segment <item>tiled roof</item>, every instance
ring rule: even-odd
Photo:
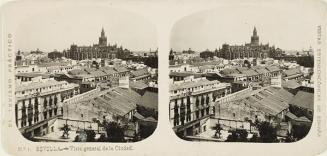
[[[68,73],[68,74],[73,75],[78,75],[87,74],[87,72],[83,70],[77,69],[72,69],[74,70],[70,70]]]
[[[224,70],[220,71],[221,74],[226,75],[237,74],[241,74],[239,71],[233,68],[229,68],[225,69],[222,69]]]
[[[293,95],[287,91],[281,88],[269,86],[261,89],[255,90],[250,93],[244,95],[244,97],[240,99],[235,101],[236,102],[242,102],[257,108],[257,109],[270,114],[272,115],[276,115],[278,114],[289,107],[288,102],[292,99]]]
[[[44,67],[59,66],[68,66],[69,64],[69,62],[46,62],[44,63],[39,63],[38,66],[40,67]]]
[[[206,79],[199,81],[195,83],[194,81],[185,82],[181,84],[173,84],[169,87],[171,91],[172,90],[185,89],[204,85],[209,85],[219,83],[219,81],[215,80],[214,81],[210,81]]]
[[[300,70],[296,68],[291,68],[293,69],[290,69],[283,71],[283,74],[285,74],[285,76],[288,76],[286,77],[300,74],[302,74]]]
[[[134,114],[134,118],[135,117],[138,119],[143,119],[146,118],[137,112]]]
[[[313,122],[304,116],[301,117],[297,118],[296,117],[295,121],[306,122]]]
[[[37,72],[32,72],[28,73],[19,73],[15,74],[15,76],[26,77],[34,78],[35,77],[42,76],[42,78],[49,78],[50,76],[50,74],[48,74]]]
[[[255,66],[251,67],[251,68],[260,74],[270,73],[269,72],[269,71],[263,67],[258,66]]]
[[[135,77],[143,76],[144,75],[148,75],[149,74],[147,69],[145,68],[137,70],[135,70],[131,71],[131,74]]]
[[[202,65],[204,66],[199,66],[200,71],[201,70],[212,69],[216,66],[212,65]]]
[[[86,97],[68,105],[76,106],[75,105],[79,107],[83,104],[84,106],[90,110],[89,113],[93,113],[91,112],[97,113],[93,108],[95,107],[100,110],[101,110],[106,113],[112,114],[116,114],[121,116],[125,115],[131,111],[136,109],[136,103],[139,99],[141,96],[137,93],[134,91],[130,89],[126,89],[117,87],[118,88],[114,88],[102,91],[99,91],[94,94],[90,94],[89,96],[84,96]]]
[[[152,108],[156,110],[158,110],[158,93],[147,91],[146,91],[143,96],[142,96],[138,102],[138,104],[143,106],[146,107]]]
[[[271,72],[274,72],[282,70],[277,66],[273,65],[271,66],[266,66],[266,69]]]
[[[287,116],[292,119],[294,119],[299,118],[297,116],[290,112],[287,112],[286,115]]]
[[[120,73],[121,72],[126,72],[130,71],[126,68],[121,66],[115,66],[114,68],[116,71]]]
[[[314,108],[314,93],[311,93],[303,91],[298,91],[297,93],[290,102],[289,104],[297,106],[303,108],[311,110],[315,109]]]
[[[94,70],[96,71],[91,71],[90,74],[91,75],[98,77],[99,76],[103,76],[107,75],[107,74],[99,70]]]
[[[83,70],[87,72],[88,73],[90,73],[97,70],[94,68],[84,68]]]
[[[115,74],[119,72],[115,71],[112,67],[112,69],[108,68],[107,69],[105,68],[101,70],[107,74]]]
[[[144,119],[142,119],[143,121],[152,122],[157,122],[157,120],[152,117],[148,117]]]
[[[51,86],[62,84],[68,83],[65,81],[59,81],[53,80],[49,80],[45,82],[33,82],[21,84],[16,84],[16,88],[15,91],[21,91],[40,88]]]
[[[148,87],[148,85],[142,82],[138,81],[130,81],[129,84],[131,88],[140,89],[144,89]]]
[[[192,74],[195,78],[198,77],[202,77],[202,74],[190,72],[170,72],[170,74],[168,75],[172,76],[185,77],[192,76]]]
[[[246,75],[247,76],[251,76],[258,75],[258,73],[251,69],[246,69],[248,70],[242,70],[241,73]]]
[[[207,62],[200,62],[190,63],[191,65],[198,66],[214,65],[218,65],[222,63],[218,61],[209,61]]]
[[[296,80],[292,80],[286,81],[283,80],[282,83],[282,87],[286,88],[293,89],[297,88],[301,86]]]

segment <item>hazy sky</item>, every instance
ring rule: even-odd
[[[176,23],[173,28],[171,38],[171,46],[173,49],[178,51],[190,48],[197,51],[202,51],[206,49],[213,50],[224,43],[233,44],[240,44],[249,43],[253,31],[253,27],[256,26],[258,34],[262,43],[268,43],[286,50],[296,50],[307,49],[315,44],[316,38],[317,26],[321,21],[320,16],[317,16],[317,11],[313,10],[315,7],[310,7],[306,8],[305,5],[295,5],[294,4],[286,6],[281,5],[262,7],[258,5],[249,6],[245,7],[235,6],[228,8],[220,8],[213,10],[199,12],[183,18]]]
[[[117,43],[118,46],[122,45],[125,48],[138,51],[144,50],[155,49],[157,48],[157,42],[156,29],[154,25],[140,16],[135,14],[118,10],[106,9],[103,8],[93,9],[86,7],[77,9],[69,8],[53,9],[45,12],[41,12],[35,16],[32,16],[23,22],[21,24],[18,28],[16,36],[17,49],[24,51],[34,50],[38,48],[43,51],[51,51],[55,49],[59,50],[68,49],[72,43],[79,45],[90,45],[98,43],[98,38],[100,35],[102,27],[104,28],[108,41],[111,45]]]

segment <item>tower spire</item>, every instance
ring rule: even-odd
[[[99,38],[99,45],[104,46],[108,45],[107,44],[107,37],[105,35],[104,29],[102,26],[101,35]]]
[[[259,36],[257,35],[257,31],[255,26],[254,25],[253,34],[251,37],[251,44],[255,45],[259,45]]]
[[[101,37],[105,37],[105,34],[103,26],[101,32]]]
[[[257,31],[255,26],[254,25],[253,36],[257,36]]]

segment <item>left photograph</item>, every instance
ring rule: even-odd
[[[140,15],[126,11],[102,7],[98,8],[87,7],[78,9],[66,7],[54,9],[49,7],[36,10],[21,9],[25,17],[13,33],[15,48],[15,121],[20,132],[26,139],[37,142],[136,142],[147,138],[156,130],[158,115],[158,55],[156,29],[153,24]]]

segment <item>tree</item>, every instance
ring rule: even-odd
[[[276,142],[277,140],[277,132],[275,128],[268,122],[264,121],[266,122],[263,122],[257,125],[259,126],[257,127],[260,135],[260,141],[263,142],[267,143],[270,142]]]
[[[96,134],[94,130],[85,130],[87,137],[87,142],[94,142],[95,140],[95,138]]]
[[[218,133],[218,138],[222,137],[221,136],[221,132],[222,128],[220,124],[218,123],[213,127],[212,128],[214,131],[215,129],[215,136],[216,138]]]
[[[68,124],[64,124],[64,126],[60,129],[63,131],[62,138],[68,138],[69,136],[69,131],[72,129],[70,129]]]
[[[140,123],[140,128],[139,137],[143,139],[144,138],[146,138],[153,134],[153,133],[155,130],[157,126],[157,123]]]
[[[248,140],[247,141],[248,132],[246,130],[242,129],[238,129],[231,131],[232,135],[231,133],[227,138],[226,142],[247,142]]]
[[[252,137],[249,141],[252,142],[260,142],[260,138],[259,138],[257,133],[254,133]]]
[[[125,141],[124,136],[124,129],[116,122],[109,122],[109,123],[105,125],[106,132],[108,137],[107,140],[109,142],[123,142]]]
[[[101,134],[98,140],[98,142],[107,142],[107,138],[105,134]]]
[[[244,66],[250,68],[251,67],[251,63],[247,60],[244,61]]]
[[[302,139],[309,133],[311,126],[303,125],[293,125],[292,134],[293,132],[293,138],[296,138],[298,140]]]

